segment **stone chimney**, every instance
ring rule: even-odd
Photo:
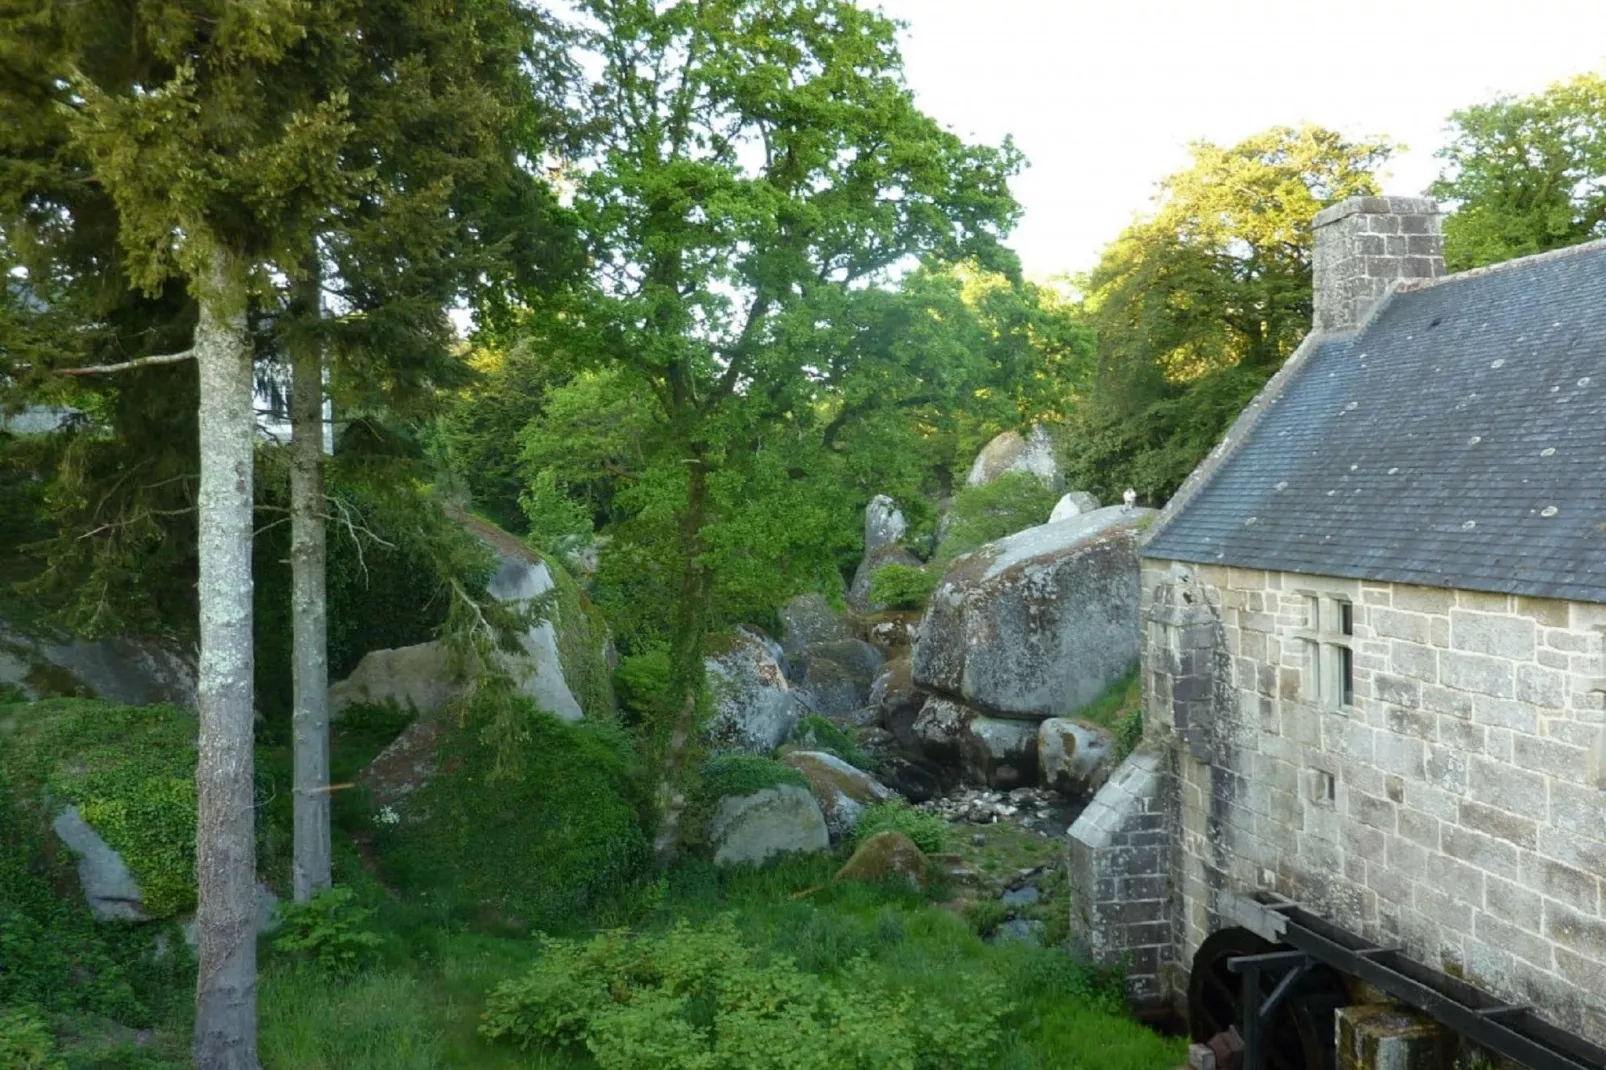
[[[1437,278],[1445,273],[1439,209],[1435,201],[1425,198],[1393,197],[1354,197],[1330,206],[1314,216],[1314,328],[1319,331],[1336,333],[1356,329],[1394,280]]]

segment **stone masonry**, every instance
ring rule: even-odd
[[[1238,895],[1275,891],[1347,928],[1539,1012],[1562,1027],[1606,1043],[1606,642],[1606,606],[1151,560],[1143,562],[1146,743],[1135,768],[1111,782],[1176,808],[1163,817],[1106,789],[1095,806],[1126,810],[1120,821],[1096,814],[1072,831],[1087,872],[1106,882],[1076,902],[1092,902],[1094,924],[1117,913],[1100,895],[1126,878],[1141,895],[1117,896],[1150,924],[1160,901],[1149,866],[1123,869],[1114,845],[1159,823],[1174,823],[1168,882],[1172,952],[1153,956],[1172,994],[1186,990],[1186,969],[1204,936],[1232,923],[1230,902]],[[1174,618],[1178,588],[1192,590],[1219,623],[1219,652],[1209,703],[1199,704],[1198,661],[1177,660],[1179,633],[1156,621]],[[1095,949],[1111,959],[1132,942],[1118,921]]]
[[[1169,789],[1177,782],[1171,767],[1173,757],[1164,745],[1149,743],[1137,748],[1079,816],[1071,831],[1069,868],[1075,927],[1098,961],[1125,964],[1129,997],[1141,1005],[1165,1004],[1174,946],[1171,835],[1176,802]]]
[[[1443,246],[1438,207],[1432,199],[1400,197],[1355,197],[1336,204],[1314,216],[1315,327],[1318,331],[1341,332],[1358,328],[1366,314],[1397,280],[1435,278],[1444,275]]]

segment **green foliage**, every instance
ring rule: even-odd
[[[281,928],[274,940],[275,950],[307,959],[318,969],[340,978],[349,978],[372,962],[382,943],[381,937],[367,926],[375,911],[358,906],[355,894],[349,887],[335,886],[321,891],[306,902],[282,904],[279,911]]]
[[[138,1028],[150,1025],[175,1006],[187,1003],[193,975],[182,948],[159,963],[152,952],[159,930],[153,926],[110,926],[96,922],[78,894],[74,863],[50,830],[50,817],[43,804],[57,754],[47,747],[74,736],[58,722],[84,720],[71,726],[93,739],[102,711],[113,714],[107,736],[124,732],[124,745],[143,745],[129,723],[114,716],[118,708],[78,700],[0,706],[0,964],[0,1008],[34,1006],[43,1013],[77,1019],[101,1015]]]
[[[769,959],[743,942],[730,918],[700,928],[681,923],[663,935],[602,934],[585,943],[545,939],[539,961],[525,976],[495,987],[487,1002],[483,1032],[488,1039],[533,1047],[584,1047],[604,1070],[803,1070],[849,1067],[879,1070],[933,1070],[979,1066],[1000,1046],[1007,1001],[1002,985],[985,978],[953,979],[946,999],[921,998],[887,984],[867,962],[850,962],[832,978],[806,973],[785,958]]]
[[[1057,500],[1055,492],[1034,475],[1021,472],[1006,472],[990,483],[980,486],[966,486],[955,495],[947,532],[938,550],[938,563],[946,563],[987,543],[1046,522]]]
[[[590,719],[605,720],[613,716],[615,702],[611,670],[607,663],[606,649],[609,638],[608,626],[600,611],[587,599],[576,582],[561,563],[549,557],[545,562],[552,577],[554,589],[550,618],[553,623],[560,662],[566,683],[584,712]]]
[[[54,1039],[43,1021],[25,1010],[0,1007],[0,1066],[12,1070],[64,1070],[65,1065],[56,1055]]]
[[[1193,164],[1162,181],[1154,215],[1131,226],[1104,251],[1096,268],[1079,282],[1087,323],[1098,332],[1098,357],[1064,382],[1075,395],[1061,443],[1068,480],[1106,500],[1118,500],[1129,485],[1145,500],[1162,504],[1225,431],[1245,403],[1296,348],[1311,322],[1311,219],[1320,208],[1350,196],[1377,193],[1375,173],[1394,148],[1382,140],[1351,141],[1319,126],[1268,129],[1228,148],[1201,141],[1193,146]]]
[[[890,563],[876,569],[872,575],[869,595],[872,602],[894,609],[917,610],[922,608],[941,579],[940,573],[934,569]]]
[[[1606,237],[1606,75],[1585,74],[1553,85],[1528,97],[1502,96],[1450,115],[1451,142],[1437,154],[1445,166],[1429,193],[1454,204],[1455,210],[1444,222],[1446,262],[1451,271],[1458,271]]]
[[[463,727],[450,733],[438,746],[439,773],[407,799],[401,824],[377,827],[376,838],[384,870],[396,884],[455,913],[547,929],[576,925],[591,911],[627,892],[644,874],[649,855],[639,816],[644,809],[632,746],[620,731],[600,722],[567,723],[522,698],[516,700],[518,761],[513,771],[495,776],[498,746],[486,738],[488,712],[470,708]]]
[[[1113,761],[1118,762],[1122,761],[1134,751],[1142,742],[1144,730],[1144,718],[1141,706],[1133,709],[1116,724]]]
[[[63,699],[20,706],[14,733],[1,759],[20,784],[31,784],[58,802],[75,804],[86,821],[122,856],[141,889],[147,911],[154,917],[172,917],[193,908],[195,898],[196,797],[195,792],[196,728],[193,714],[169,706],[131,707],[86,700]]]
[[[639,718],[662,718],[672,711],[672,698],[670,690],[670,660],[667,650],[660,648],[641,653],[622,656],[615,672],[614,683],[622,708]]]
[[[769,758],[743,755],[729,755],[713,758],[702,767],[697,792],[702,798],[712,801],[727,797],[749,795],[766,789],[789,784],[807,788],[807,782],[801,773],[789,766]]]
[[[525,514],[530,543],[547,554],[560,554],[584,549],[593,541],[594,531],[591,512],[583,503],[574,498],[552,469],[543,469],[534,475],[518,501]]]
[[[941,816],[916,809],[903,799],[896,797],[885,802],[872,804],[865,809],[853,832],[854,843],[859,843],[881,832],[892,830],[904,833],[926,854],[940,854],[945,850],[948,836],[948,824]]]
[[[873,764],[854,738],[830,720],[819,714],[809,714],[799,720],[793,731],[793,742],[808,749],[826,751],[861,769],[872,769]]]

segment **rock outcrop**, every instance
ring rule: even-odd
[[[1037,722],[991,717],[944,696],[933,695],[926,700],[911,729],[921,752],[928,758],[958,772],[964,781],[1006,789],[1029,785],[1037,779]]]
[[[461,683],[452,671],[444,644],[437,641],[404,648],[369,652],[346,679],[335,683],[330,690],[330,710],[335,718],[353,703],[392,703],[420,714],[436,712],[460,693]],[[585,714],[566,677],[555,619],[557,611],[546,607],[543,618],[520,635],[521,654],[501,654],[503,666],[516,682],[520,692],[565,720],[578,720]],[[551,607],[556,580],[548,564],[509,535],[478,521],[469,528],[496,554],[497,568],[486,589],[495,600],[523,607],[542,599]],[[585,656],[606,659],[606,651],[585,651]]]
[[[131,705],[169,704],[192,709],[196,706],[196,672],[193,659],[180,652],[174,644],[153,639],[116,637],[94,640],[28,635],[0,621],[0,685],[14,687],[29,699],[72,696],[89,697]]]
[[[912,658],[904,657],[885,663],[872,686],[869,697],[870,704],[876,711],[878,723],[892,734],[900,746],[911,749],[916,746],[913,725],[927,697],[914,683]]]
[[[794,784],[783,784],[744,795],[725,797],[718,802],[710,819],[708,833],[715,865],[760,864],[774,856],[787,853],[824,851],[829,848],[830,836],[820,807],[809,790]]]
[[[887,495],[879,495],[872,499],[866,510],[864,529],[864,552],[867,557],[888,546],[899,545],[908,530],[908,523],[894,500]]]
[[[807,593],[792,598],[780,611],[782,630],[781,644],[788,657],[800,665],[809,647],[817,643],[853,639],[852,632],[842,615],[833,608],[825,595],[818,593]]]
[[[811,709],[830,717],[844,717],[868,706],[870,692],[884,659],[875,648],[860,640],[849,639],[815,644],[810,647],[806,658],[801,688],[804,700]]]
[[[787,740],[799,716],[799,703],[778,660],[765,642],[753,633],[738,629],[729,648],[705,660],[715,710],[707,732],[711,744],[718,751],[767,755]]]
[[[954,560],[929,602],[914,651],[914,683],[927,691],[948,695],[981,712],[997,716],[1038,719],[1072,714],[1131,671],[1138,661],[1139,534],[1154,512],[1116,507],[1021,532]]]
[[[1047,486],[1057,488],[1062,480],[1060,469],[1054,454],[1053,442],[1046,430],[1035,425],[1027,438],[1014,431],[1007,431],[997,436],[982,449],[974,461],[967,480],[969,486],[982,486],[991,483],[1007,472],[1025,472],[1036,476]]]
[[[831,754],[818,751],[794,751],[783,758],[783,762],[803,775],[819,806],[832,839],[836,841],[855,827],[866,806],[889,799],[893,793],[869,774]]]
[[[1063,495],[1052,511],[1048,523],[1055,523],[1096,511],[1101,508],[1099,501],[1094,495],[1084,491],[1074,491]]]
[[[1109,774],[1113,752],[1113,739],[1109,732],[1097,726],[1066,718],[1051,718],[1042,722],[1038,730],[1037,750],[1041,784],[1073,798],[1087,798],[1097,791]]]

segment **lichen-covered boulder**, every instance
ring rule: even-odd
[[[392,705],[421,714],[437,712],[460,693],[461,686],[450,666],[448,653],[443,643],[429,642],[401,648],[374,650],[366,654],[347,677],[331,686],[329,698],[331,714],[337,717],[353,704]]]
[[[878,495],[867,505],[864,529],[864,551],[867,556],[885,547],[899,544],[908,530],[908,523],[893,499],[885,495]]]
[[[861,619],[860,623],[868,642],[886,659],[893,659],[907,656],[918,635],[920,612],[891,610],[869,615]]]
[[[1005,790],[1032,784],[1037,780],[1038,766],[1037,755],[1038,723],[978,715],[970,719],[962,747],[965,774],[968,780]]]
[[[815,644],[808,649],[801,688],[806,703],[814,710],[828,716],[844,717],[868,706],[870,691],[884,659],[872,646],[855,638]]]
[[[885,663],[872,686],[869,698],[870,704],[877,712],[879,724],[892,733],[899,745],[911,749],[916,746],[913,724],[926,700],[926,695],[914,683],[912,658],[904,657]]]
[[[1102,506],[1094,495],[1084,491],[1073,491],[1063,495],[1052,511],[1048,523],[1055,523],[1096,511]]]
[[[1037,476],[1046,486],[1057,487],[1062,478],[1059,466],[1054,454],[1052,438],[1042,426],[1034,426],[1027,438],[1014,431],[1007,431],[997,436],[982,449],[974,461],[967,480],[969,486],[982,486],[991,483],[1007,472],[1025,472]]]
[[[1041,783],[1068,796],[1077,797],[1092,796],[1107,778],[1113,751],[1113,737],[1104,728],[1071,719],[1051,718],[1042,722],[1038,730],[1037,751]]]
[[[820,808],[832,840],[839,839],[855,827],[866,806],[889,799],[894,793],[869,774],[831,754],[818,751],[795,751],[782,758],[783,762],[803,775]]]
[[[767,755],[787,740],[800,714],[798,700],[776,658],[762,640],[744,630],[737,630],[726,647],[704,660],[715,710],[707,731],[710,742],[719,751]]]
[[[991,717],[944,696],[932,695],[926,701],[911,727],[920,751],[929,760],[955,772],[965,782],[1009,789],[1034,783],[1037,776],[1037,722]]]
[[[818,593],[806,593],[792,598],[780,611],[782,627],[782,646],[788,656],[800,662],[808,648],[817,643],[851,639],[853,635],[842,614],[833,608],[825,595]]]
[[[564,720],[579,720],[588,711],[601,716],[612,709],[613,701],[608,663],[610,645],[604,627],[589,618],[577,586],[513,537],[483,521],[471,518],[461,522],[494,553],[497,565],[486,590],[497,601],[523,607],[540,604],[542,615],[519,638],[521,652],[498,654],[516,684],[520,693]],[[436,712],[461,693],[462,684],[453,671],[445,645],[437,641],[398,649],[369,651],[348,677],[330,687],[330,711],[335,720],[354,703],[393,704],[420,714]]]
[[[708,834],[716,865],[760,864],[772,857],[786,853],[826,851],[829,847],[830,835],[821,809],[809,789],[793,784],[781,784],[744,795],[726,797],[719,800],[709,821]]]
[[[928,604],[913,655],[915,684],[928,691],[950,695],[981,711],[1002,716],[1042,718],[1072,714],[1133,670],[1138,660],[1140,579],[1137,538],[1154,511],[1113,508],[1019,532],[954,560]]]
[[[923,887],[931,877],[931,863],[917,845],[905,833],[895,830],[886,830],[868,838],[863,842],[835,876],[839,880],[882,884],[894,880],[902,880],[917,888]]]

